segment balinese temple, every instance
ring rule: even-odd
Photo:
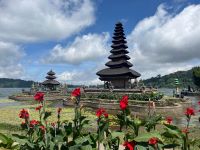
[[[60,85],[60,83],[59,82],[54,79],[56,79],[55,72],[54,73],[51,69],[47,74],[46,79],[48,80],[45,80],[42,84],[45,88],[47,90],[52,90],[50,91],[56,90],[58,85]]]
[[[128,60],[131,58],[126,54],[130,53],[127,51],[128,46],[125,44],[127,43],[126,40],[122,23],[121,22],[117,22],[119,23],[116,23],[114,33],[111,48],[113,49],[110,51],[111,55],[107,58],[111,59],[105,65],[109,68],[106,68],[97,72],[97,76],[98,75],[100,80],[103,81],[108,84],[108,83],[112,85],[113,88],[118,89],[124,89],[131,88],[131,79],[135,79],[141,76],[140,73],[139,73],[129,68],[133,66]]]

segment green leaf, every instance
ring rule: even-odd
[[[93,150],[92,146],[91,145],[87,145],[85,146],[81,146],[81,150]]]
[[[140,135],[133,139],[137,142],[148,142],[149,139],[153,137],[155,137],[159,139],[159,141],[161,141],[162,143],[163,140],[159,132],[152,132],[148,133],[145,133]]]
[[[46,120],[50,115],[51,117],[51,112],[45,112],[43,119]]]

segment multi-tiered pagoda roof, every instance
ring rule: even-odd
[[[134,79],[138,77],[140,77],[140,73],[139,73],[132,69],[129,68],[133,66],[128,60],[131,58],[127,55],[129,53],[127,49],[128,48],[123,28],[122,23],[121,24],[120,22],[115,25],[115,28],[113,36],[112,44],[111,46],[112,50],[110,50],[111,55],[107,58],[111,59],[105,65],[109,68],[106,68],[97,72],[97,76],[98,75],[100,80],[105,81],[109,81],[121,79]]]
[[[46,79],[48,80],[45,80],[42,84],[46,86],[50,86],[59,85],[61,84],[59,82],[54,79],[56,79],[55,72],[54,73],[51,69],[47,74]]]

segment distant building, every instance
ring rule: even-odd
[[[48,80],[45,80],[42,84],[45,88],[47,90],[51,90],[52,91],[57,89],[57,85],[58,86],[61,84],[59,82],[55,80],[56,78],[55,74],[51,69],[47,74],[46,79]]]
[[[109,85],[113,87],[114,88],[120,88],[118,89],[127,88],[131,88],[131,79],[135,79],[141,76],[140,73],[139,73],[129,68],[133,66],[128,60],[131,58],[126,54],[130,53],[126,50],[128,48],[126,40],[123,28],[122,23],[118,22],[120,23],[116,23],[114,33],[111,48],[113,49],[109,52],[111,52],[111,54],[108,58],[111,60],[105,64],[108,68],[98,71],[97,74],[98,75],[100,80],[105,82],[105,85]]]

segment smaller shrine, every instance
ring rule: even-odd
[[[55,91],[60,84],[57,80],[54,79],[56,79],[55,72],[54,73],[51,69],[47,74],[46,79],[48,80],[45,80],[42,84],[45,88],[45,90]]]

